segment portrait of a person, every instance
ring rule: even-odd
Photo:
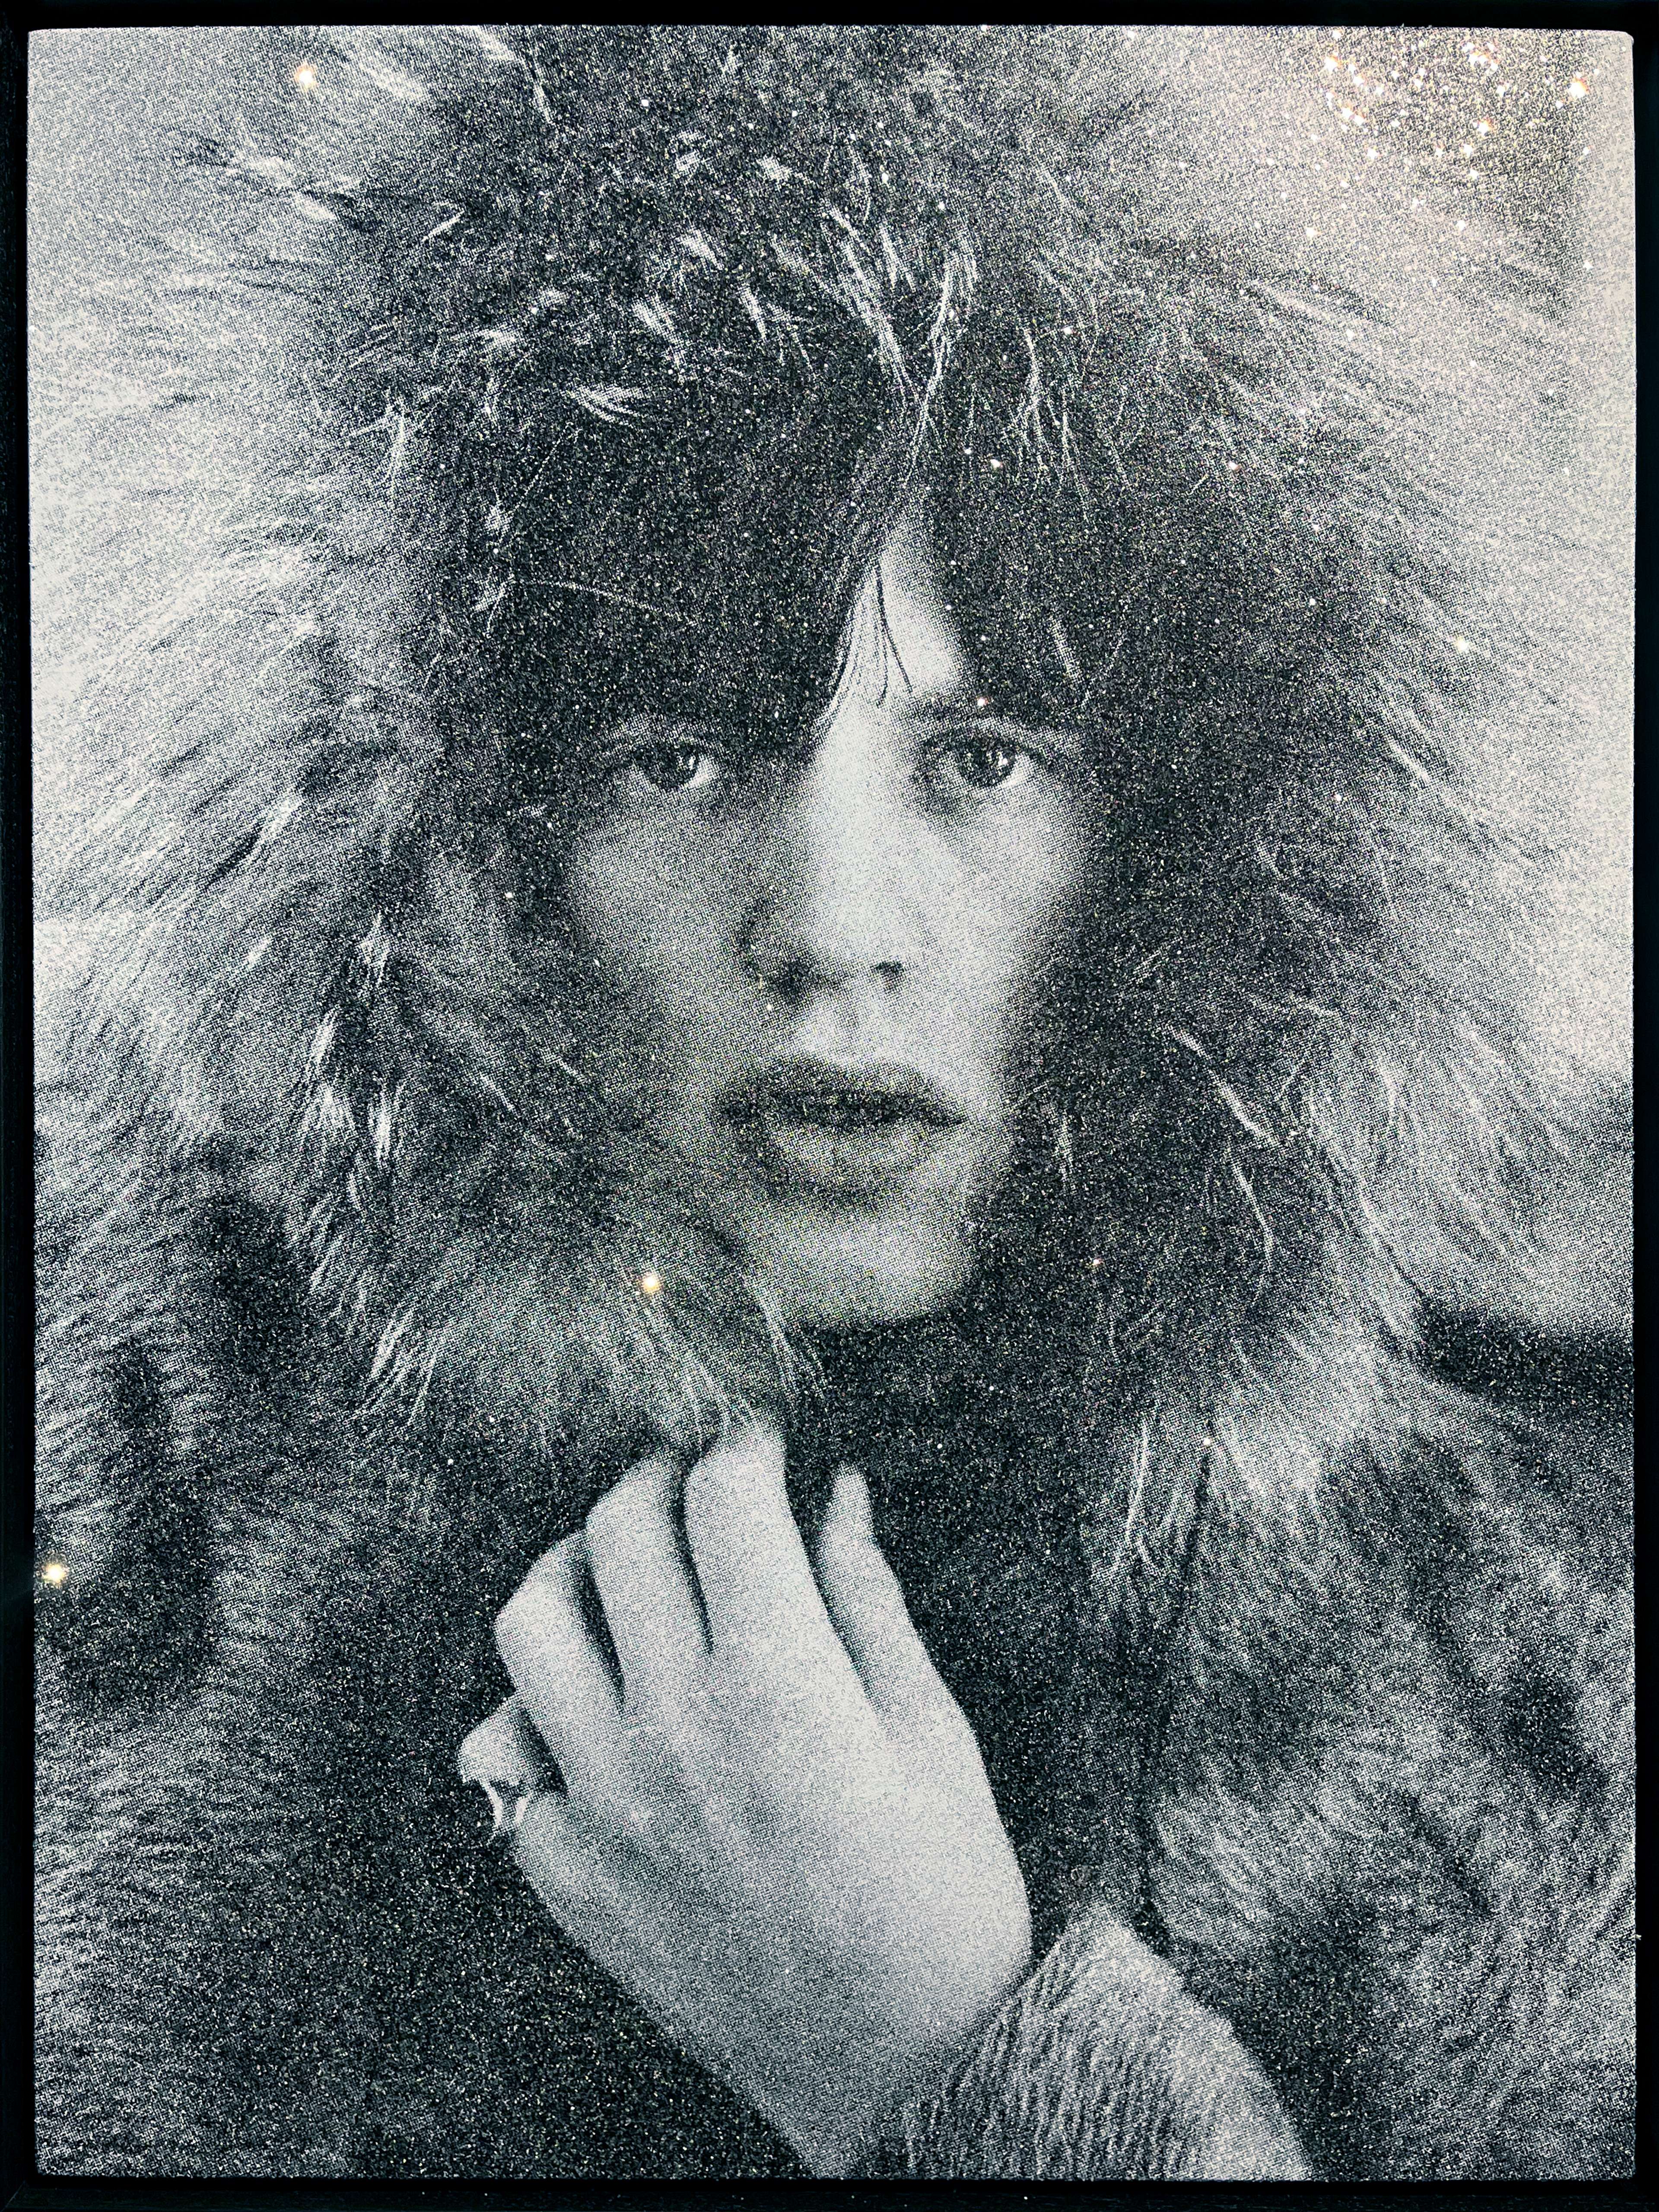
[[[1312,33],[1001,27],[543,27],[47,33],[33,54],[31,161],[57,194],[33,262],[38,932],[36,2119],[42,2172],[147,2177],[1592,2178],[1633,2163],[1629,1346],[1616,1220],[1625,1079],[1584,1013],[1622,956],[1593,950],[1578,838],[1621,805],[1630,511],[1615,439],[1587,488],[1583,424],[1626,420],[1613,278],[1629,49],[1612,36],[1389,34],[1369,58]]]

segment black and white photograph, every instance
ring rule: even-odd
[[[28,38],[27,303],[34,1051],[33,2112],[40,2181],[1611,2181],[1635,2169],[1631,909],[1635,602],[1633,41],[1562,13],[1562,28],[893,24],[77,27]]]

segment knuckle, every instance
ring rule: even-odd
[[[623,1495],[624,1483],[618,1483],[598,1500],[589,1510],[584,1526],[585,1535],[590,1546],[603,1549],[615,1528],[625,1523],[629,1513],[629,1503]]]
[[[685,1724],[677,1715],[654,1713],[631,1717],[626,1723],[630,1790],[642,1798],[656,1802],[685,1793],[697,1768],[697,1749],[695,1729]]]
[[[575,1534],[562,1540],[538,1559],[497,1616],[495,1624],[495,1648],[504,1659],[534,1639],[550,1609],[568,1597],[580,1573],[584,1548],[582,1536]]]
[[[614,1530],[626,1528],[666,1505],[678,1473],[674,1462],[665,1454],[652,1455],[635,1464],[593,1504],[586,1517],[585,1530],[589,1540],[605,1541]]]
[[[531,1800],[513,1842],[513,1856],[531,1876],[538,1893],[550,1905],[580,1905],[592,1901],[599,1888],[600,1857],[597,1839],[573,1818],[566,1804],[549,1794]]]
[[[580,1532],[573,1532],[566,1535],[539,1559],[526,1579],[526,1589],[538,1588],[550,1593],[563,1593],[572,1588],[580,1574],[585,1554],[585,1540]]]
[[[586,1813],[591,1822],[611,1838],[638,1843],[663,1831],[673,1800],[654,1775],[629,1771],[608,1773],[596,1778],[587,1792]]]
[[[700,1701],[700,1732],[726,1748],[741,1745],[746,1754],[758,1756],[786,1729],[799,1699],[797,1686],[778,1665],[769,1662],[765,1655],[743,1654],[712,1667]]]
[[[475,1725],[457,1747],[457,1765],[464,1779],[471,1780],[499,1775],[507,1770],[507,1760],[517,1748],[510,1729],[504,1725],[499,1709]]]
[[[661,1824],[664,1811],[660,1805],[644,1796],[630,1796],[618,1806],[617,1814],[618,1826],[624,1837],[635,1843],[643,1844]]]
[[[689,1778],[678,1758],[665,1745],[654,1744],[633,1761],[626,1780],[618,1782],[611,1791],[606,1809],[611,1820],[621,1835],[637,1842],[662,1834],[674,1825],[677,1814],[690,1798]]]
[[[514,1595],[495,1616],[494,1632],[497,1652],[505,1660],[509,1660],[512,1654],[523,1648],[528,1630],[530,1605],[522,1589]]]

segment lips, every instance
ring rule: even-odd
[[[875,1195],[894,1188],[939,1158],[969,1117],[946,1091],[913,1068],[890,1063],[841,1064],[799,1058],[775,1063],[757,1078],[734,1087],[723,1100],[721,1110],[769,1183],[842,1196]]]

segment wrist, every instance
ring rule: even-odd
[[[774,2111],[770,2116],[808,2172],[816,2178],[842,2179],[857,2175],[887,2138],[901,2130],[908,2108],[929,2104],[945,2089],[959,2065],[974,2053],[990,2027],[1025,1983],[1032,1964],[1029,1932],[1021,1954],[1011,1957],[1000,1990],[980,2008],[969,2021],[948,2038],[929,2037],[902,2066],[883,2068],[879,2082],[865,2084],[861,2093],[846,2080],[819,2085],[828,2094],[786,2112]]]
[[[910,2107],[928,2106],[945,2087],[959,2063],[972,2051],[989,2020],[932,2063],[917,2063],[901,2080],[867,2101],[842,2100],[834,2114],[820,2113],[781,2129],[807,2172],[817,2179],[850,2179],[868,2170],[881,2145],[903,2131],[906,2112]]]

